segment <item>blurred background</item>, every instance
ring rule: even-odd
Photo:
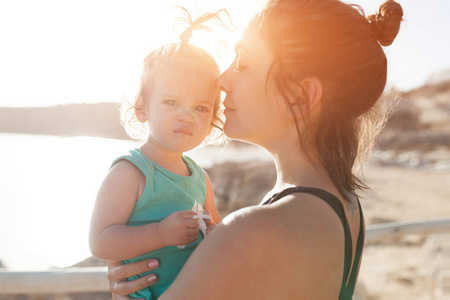
[[[89,1],[85,0],[71,1],[0,1],[0,265],[12,271],[63,268],[85,261],[90,257],[87,240],[90,215],[99,185],[115,157],[140,144],[129,139],[120,124],[118,107],[124,99],[133,99],[137,89],[143,58],[155,48],[163,44],[177,41],[183,24],[173,28],[174,20],[182,14],[174,5],[183,5],[193,14],[227,8],[236,26],[242,29],[264,0],[192,1]],[[414,0],[399,0],[404,10],[404,22],[393,45],[385,49],[389,64],[388,83],[384,97],[388,102],[397,99],[399,103],[381,138],[380,143],[364,173],[367,182],[373,189],[364,195],[362,200],[367,225],[437,218],[450,216],[450,20],[450,2],[443,0],[424,1]],[[240,207],[258,203],[276,176],[270,158],[265,151],[255,146],[232,143],[227,146],[206,147],[189,153],[208,171],[212,179],[219,208],[223,216]],[[426,276],[421,258],[428,236],[408,235],[403,237],[380,242],[366,248],[360,279],[373,299],[424,299]],[[221,30],[218,35],[197,32],[191,42],[210,51],[217,59],[222,70],[226,69],[234,58],[233,46],[240,33]],[[368,15],[374,13],[383,1],[355,0]],[[220,41],[226,41],[228,48],[216,49]]]

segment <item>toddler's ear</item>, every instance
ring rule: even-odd
[[[136,118],[141,122],[145,122],[148,121],[147,112],[146,114],[145,107],[145,103],[141,95],[138,95],[136,98],[134,107],[135,111]]]
[[[215,120],[213,120],[210,125],[210,127],[207,135],[210,135],[214,127],[213,121]]]

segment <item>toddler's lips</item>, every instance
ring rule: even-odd
[[[173,133],[179,134],[192,136],[192,132],[186,129],[177,129],[173,131],[175,132]]]

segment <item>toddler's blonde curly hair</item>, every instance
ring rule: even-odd
[[[194,30],[199,30],[207,28],[203,23],[212,20],[226,27],[221,18],[220,14],[224,12],[232,24],[230,17],[227,11],[222,9],[214,13],[207,13],[193,21],[186,9],[179,7],[185,11],[186,17],[177,20],[186,22],[189,26],[180,36],[180,41],[162,46],[151,52],[143,61],[143,69],[140,81],[139,91],[134,99],[134,103],[130,103],[126,98],[121,107],[121,122],[129,136],[135,140],[144,141],[148,138],[148,126],[147,122],[143,123],[136,118],[136,101],[140,98],[145,101],[144,92],[152,75],[152,70],[155,64],[174,59],[181,59],[196,63],[202,66],[203,69],[209,71],[209,75],[217,79],[220,75],[220,71],[217,63],[213,57],[205,50],[193,45],[188,44]],[[215,101],[211,133],[207,136],[202,145],[223,142],[225,139],[223,132],[224,117],[223,112],[224,108],[221,102],[220,94],[218,91]]]

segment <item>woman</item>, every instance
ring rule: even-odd
[[[374,120],[374,107],[386,84],[387,62],[381,45],[386,46],[392,43],[398,32],[403,13],[400,5],[390,0],[384,3],[377,14],[366,19],[361,9],[335,0],[275,0],[269,2],[263,11],[251,20],[236,48],[236,60],[220,78],[218,84],[227,95],[224,102],[226,119],[224,131],[228,137],[260,145],[272,153],[277,169],[277,183],[258,206],[242,209],[226,217],[196,249],[173,284],[160,299],[351,299],[356,282],[364,238],[364,222],[357,194],[368,187],[352,173],[356,160],[368,154],[373,136],[371,129],[379,127],[381,119]],[[123,295],[150,285],[155,276],[150,275],[139,280],[127,282],[125,277],[154,269],[156,261],[145,261],[134,265],[120,266],[113,262],[109,267],[109,282],[114,293]]]

